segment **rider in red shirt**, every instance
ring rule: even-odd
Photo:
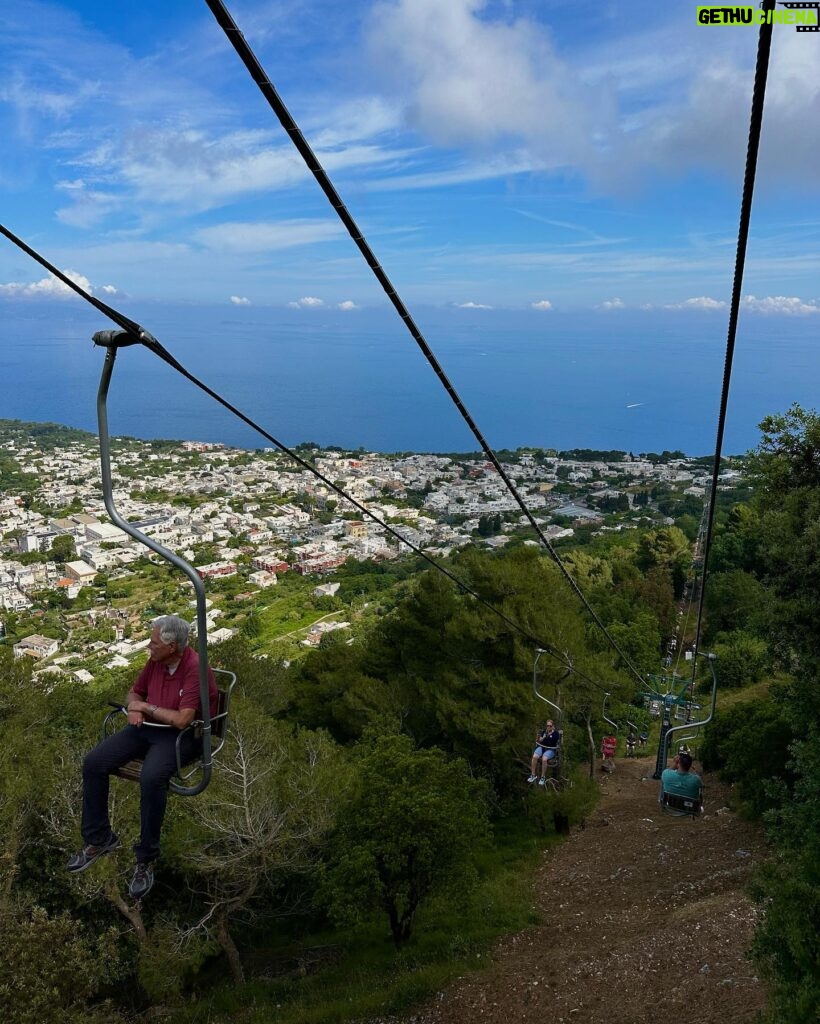
[[[161,832],[170,780],[177,771],[177,738],[181,736],[180,756],[183,764],[193,761],[201,752],[201,743],[192,731],[181,733],[200,715],[199,660],[197,653],[188,646],[189,624],[178,616],[162,616],[154,621],[149,648],[149,660],[138,676],[126,699],[127,725],[98,744],[86,757],[83,764],[82,836],[86,846],[68,861],[67,870],[73,873],[84,871],[101,856],[118,848],[121,842],[111,828],[108,812],[109,777],[112,773],[133,759],[143,758],[141,774],[140,838],[133,848],[138,862],[128,890],[134,899],[142,899],[153,885],[152,862],[159,857]],[[213,674],[208,670],[209,707],[211,718],[217,713],[218,693]]]

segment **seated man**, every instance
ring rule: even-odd
[[[661,789],[659,798],[661,801],[664,793],[700,801],[702,794],[702,781],[696,773],[691,771],[693,760],[690,754],[684,751],[675,756],[673,763],[673,767],[665,769],[661,776]]]
[[[541,776],[538,783],[541,787],[546,785],[546,778],[552,762],[555,760],[560,742],[560,732],[556,729],[553,721],[549,720],[546,724],[546,728],[542,738],[541,772]]]
[[[133,759],[144,758],[140,777],[141,797],[141,837],[134,847],[137,863],[129,888],[131,898],[142,899],[154,885],[152,864],[159,856],[160,834],[167,802],[169,782],[177,770],[176,740],[180,732],[200,716],[199,656],[188,644],[189,624],[180,618],[169,614],[154,620],[149,647],[149,659],[137,678],[126,699],[128,725],[106,738],[87,755],[83,764],[83,801],[81,831],[85,847],[68,861],[67,870],[74,873],[86,870],[101,856],[118,848],[121,842],[111,828],[108,811],[109,780],[112,773]],[[201,744],[190,731],[183,739],[182,762],[187,763],[199,756]],[[209,704],[211,718],[217,714],[218,692],[213,675],[209,670]]]
[[[555,758],[560,739],[560,734],[555,728],[553,721],[549,720],[544,727],[537,731],[535,748],[531,760],[531,772],[527,782],[532,783],[539,779],[539,764],[541,768],[541,778],[539,784],[544,785],[544,780],[549,762]]]

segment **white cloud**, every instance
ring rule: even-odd
[[[47,277],[35,282],[24,283],[12,282],[0,285],[0,295],[23,298],[71,298],[77,296],[74,291],[52,274]],[[90,296],[94,293],[91,283],[87,277],[72,270],[64,270],[65,275]]]
[[[645,107],[632,125],[623,122],[625,144],[615,158],[634,163],[627,150],[634,152],[638,141],[646,163],[679,173],[688,168],[704,168],[730,175],[734,183],[742,173],[747,141],[753,72],[753,50],[739,45],[746,33],[734,32],[734,40],[726,40],[727,32],[704,39],[701,31],[696,43],[687,29],[676,46],[672,41],[674,26],[667,32],[668,47],[659,50],[654,65],[656,102]],[[766,111],[759,157],[759,182],[820,182],[820,132],[807,130],[806,113],[820,106],[820,50],[813,35],[775,29],[776,43],[773,48],[767,86]],[[688,60],[690,71],[681,70],[681,56]],[[621,91],[630,88],[625,77],[618,83]],[[718,38],[726,49],[709,49]],[[663,68],[669,52],[669,70]]]
[[[626,308],[626,305],[620,298],[616,297],[610,300],[606,300],[599,304],[596,308],[603,310],[620,310]]]
[[[312,146],[316,149],[334,149],[340,146],[349,147],[352,142],[373,138],[386,132],[391,132],[400,127],[400,111],[383,97],[358,97],[350,102],[342,100],[333,112],[330,124],[313,135]]]
[[[56,216],[59,221],[72,227],[89,228],[96,225],[112,212],[120,208],[123,201],[121,197],[111,192],[107,192],[90,186],[83,179],[57,182],[56,189],[68,195],[71,205],[56,210]]]
[[[664,308],[670,310],[697,310],[712,311],[727,309],[727,303],[721,300],[717,300],[707,296],[700,296],[687,299],[679,303],[665,305]]]
[[[367,30],[370,54],[387,79],[392,80],[410,125],[440,145],[484,147],[513,140],[537,155],[542,166],[556,167],[589,161],[601,140],[609,133],[615,107],[603,83],[590,88],[556,53],[546,29],[531,19],[489,15],[487,0],[403,0],[388,2],[375,3]]]
[[[552,303],[548,300],[544,299],[531,304],[531,307],[536,310],[543,311],[547,311],[552,310]]]
[[[288,303],[289,308],[316,308],[323,307],[325,304],[321,298],[311,296],[307,296],[299,299],[299,300]]]
[[[351,300],[346,300],[338,303],[337,308],[343,311],[349,311],[360,308]]]
[[[229,250],[237,252],[261,252],[325,242],[345,234],[344,229],[338,220],[292,220],[277,222],[229,222],[198,230],[194,235],[195,240],[209,248],[222,251]]]
[[[139,203],[154,207],[158,204],[182,204],[187,210],[207,211],[240,198],[305,184],[311,176],[297,151],[270,131],[237,131],[221,135],[201,128],[176,131],[149,129],[139,125],[115,144],[107,142],[77,155],[72,162],[83,170],[85,177],[106,185],[116,185],[133,195]],[[330,150],[315,147],[319,159],[329,174],[344,169],[370,168],[392,163],[405,156],[405,152],[385,149],[375,145],[349,143]],[[111,198],[98,190],[98,202]]]
[[[807,315],[820,313],[820,304],[813,300],[805,301],[797,297],[773,296],[758,298],[752,295],[746,295],[742,301],[742,307],[751,312],[766,314]]]
[[[457,308],[467,309],[471,309],[488,310],[493,308],[492,306],[484,304],[468,301],[468,302],[457,304]]]
[[[230,302],[235,305],[240,306],[247,306],[251,304],[250,299],[241,296],[233,295],[230,298]]]

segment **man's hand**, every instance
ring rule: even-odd
[[[145,716],[141,712],[128,710],[127,715],[127,720],[130,725],[139,726],[143,724]]]

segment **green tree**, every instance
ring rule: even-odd
[[[727,634],[721,634],[715,639],[714,652],[718,658],[719,683],[721,687],[736,688],[758,682],[762,677],[769,665],[768,651],[766,642],[742,630],[737,630]]]
[[[748,629],[752,632],[758,632],[758,627],[762,628],[767,606],[767,596],[764,586],[754,575],[741,569],[734,569],[727,572],[710,574],[705,597],[706,624],[705,637],[710,642],[719,633],[731,632],[737,629]]]
[[[699,532],[700,522],[699,518],[686,513],[679,516],[675,521],[675,526],[682,531],[690,542],[694,542]]]
[[[259,636],[262,630],[262,622],[259,614],[256,610],[252,610],[245,618],[242,625],[242,633],[249,638],[253,638]]]
[[[771,701],[759,702],[744,701],[727,709],[718,708],[714,720],[706,728],[700,755],[704,768],[709,771],[719,770],[722,778],[733,785],[736,805],[747,817],[760,818],[765,811],[777,806],[776,782],[788,779],[791,784],[795,776],[788,767],[791,759],[789,748],[792,738],[792,732],[788,718],[779,704]],[[718,679],[722,685],[722,673]]]
[[[66,534],[56,536],[52,542],[51,553],[58,564],[62,564],[75,558],[76,556],[74,538],[70,535]]]
[[[340,825],[333,836],[322,888],[324,898],[336,920],[354,923],[362,918],[362,911],[379,910],[387,916],[393,940],[398,948],[409,940],[417,911],[434,893],[446,891],[450,900],[466,893],[475,878],[475,856],[488,831],[485,787],[471,776],[465,761],[449,760],[439,749],[416,750],[407,736],[383,736],[361,751],[357,759],[355,781],[340,813]]]
[[[766,909],[754,939],[753,952],[769,983],[770,1024],[814,1024],[820,1002],[820,872],[817,855],[820,844],[820,747],[816,733],[811,740],[797,744],[790,766],[798,776],[789,798],[766,815],[779,845],[775,855],[759,874],[754,895]]]
[[[656,670],[658,665],[661,638],[657,620],[650,610],[642,610],[637,613],[629,623],[614,623],[610,625],[609,630],[619,647],[642,675]]]
[[[691,559],[691,552],[689,543],[684,533],[675,526],[667,527],[649,531],[641,535],[636,561],[639,568],[644,571],[657,567],[669,569],[675,564],[682,562],[685,566]]]
[[[226,957],[235,984],[244,982],[243,966],[234,935],[234,922],[240,914],[246,923],[262,906],[269,915],[274,909],[273,895],[284,879],[315,869],[320,845],[333,825],[342,769],[339,754],[327,736],[302,731],[295,735],[284,723],[273,722],[249,702],[238,700],[227,746],[220,760],[218,773],[204,795],[185,805],[185,814],[176,818],[176,828],[169,836],[168,845],[189,878],[195,878],[204,897],[200,919],[186,929],[186,936],[205,935],[211,928]]]
[[[759,567],[760,523],[758,512],[750,504],[737,504],[727,513],[719,513],[710,556],[710,567],[713,572],[724,572],[734,570],[741,570],[753,572]]]
[[[750,475],[757,494],[756,502],[760,517],[758,534],[763,548],[758,564],[758,573],[777,599],[770,608],[775,624],[805,659],[820,663],[820,634],[816,627],[820,597],[820,435],[820,416],[794,405],[786,414],[768,417],[761,423],[764,438],[750,458]]]
[[[106,983],[116,980],[120,971],[122,951],[118,947],[118,933],[114,927],[95,937],[67,913],[51,916],[40,907],[27,912],[12,912],[8,906],[0,906],[0,930],[3,936],[3,955],[0,959],[0,998],[4,1019],[13,1024],[83,1024],[87,1022],[111,1022],[123,1020],[110,1006],[90,1006],[89,1001],[99,994]]]
[[[758,575],[774,599],[770,606],[771,624],[782,648],[787,648],[794,670],[794,678],[778,698],[792,732],[789,768],[794,780],[784,774],[779,781],[777,806],[767,814],[777,853],[761,882],[759,894],[766,908],[755,941],[755,951],[770,980],[771,1019],[779,1024],[807,1024],[815,1019],[820,999],[820,930],[820,873],[816,851],[820,845],[820,693],[816,683],[820,662],[820,516],[820,416],[795,405],[784,414],[769,416],[761,424],[762,440],[750,458],[750,477],[755,490],[755,508],[760,518]]]

